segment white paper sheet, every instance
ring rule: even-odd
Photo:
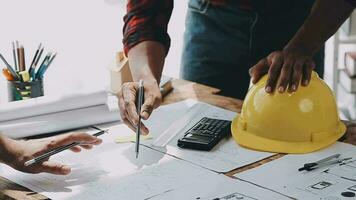
[[[181,188],[167,192],[163,194],[154,197],[149,200],[183,200],[187,199],[196,200],[287,200],[291,199],[275,192],[255,186],[255,185],[247,183],[237,179],[233,179],[224,175],[219,175],[211,174],[213,175],[198,178],[192,182]]]
[[[273,155],[272,153],[259,152],[247,149],[240,146],[234,141],[232,137],[223,140],[209,152],[177,148],[177,141],[185,132],[203,117],[208,117],[228,120],[232,120],[236,115],[236,113],[204,103],[191,100],[184,101],[164,106],[157,109],[146,123],[154,139],[149,141],[144,141],[143,143],[157,150],[162,151],[182,159],[218,172],[226,172],[234,169],[257,161]],[[172,138],[165,147],[158,147],[152,144],[156,143],[162,133],[172,133]],[[181,123],[181,120],[189,123]],[[163,141],[159,141],[159,143],[164,143]],[[171,138],[167,136],[166,138]]]
[[[69,164],[73,167],[71,175],[63,176],[44,174],[33,175],[21,173],[3,165],[0,169],[0,173],[6,178],[20,184],[44,195],[52,199],[59,199],[63,200],[70,199],[82,200],[113,199],[120,199],[141,200],[167,192],[183,186],[199,177],[209,177],[213,172],[199,168],[188,163],[148,148],[141,146],[140,151],[139,158],[135,159],[134,143],[120,144],[115,144],[114,139],[121,133],[111,133],[102,136],[104,143],[90,151],[85,151],[79,154],[69,152],[64,152],[51,158],[53,160]],[[122,132],[129,132],[126,126],[122,126]]]
[[[8,121],[0,122],[0,129],[1,133],[10,137],[14,138],[18,138],[25,137],[47,133],[60,131],[64,131],[77,128],[94,125],[100,123],[106,123],[120,120],[120,114],[117,112],[110,112],[107,105],[99,105],[86,108],[79,109],[55,113],[20,119]]]
[[[23,118],[65,111],[106,104],[108,94],[104,89],[99,91],[89,91],[91,92],[78,91],[75,93],[63,95],[52,95],[35,98],[22,101],[18,101],[0,104],[0,121],[6,121]]]
[[[351,145],[338,142],[330,147],[314,153],[297,155],[287,155],[281,158],[256,168],[234,175],[239,178],[243,179],[279,192],[294,198],[301,199],[335,199],[356,199],[356,197],[352,198],[346,198],[341,195],[342,192],[352,192],[356,194],[355,189],[354,191],[347,189],[356,185],[356,165],[354,162],[344,166],[333,165],[325,167],[308,172],[300,172],[297,170],[306,163],[314,162],[321,159],[335,154],[340,153],[343,158],[348,157],[356,158],[356,147]]]

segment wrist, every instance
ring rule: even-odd
[[[161,74],[158,74],[154,75],[148,67],[142,67],[139,73],[133,73],[132,75],[133,81],[138,82],[139,80],[143,80],[144,83],[152,85],[157,85],[158,87],[160,80]]]
[[[148,82],[155,82],[159,84],[163,68],[166,53],[163,45],[157,42],[149,41],[145,41],[140,43],[131,49],[128,53],[129,64],[132,76],[134,81],[142,80]]]
[[[13,152],[14,148],[17,144],[16,140],[14,140],[3,135],[0,135],[0,161],[1,163],[10,164],[15,161],[16,156]]]
[[[158,89],[159,87],[159,80],[154,79],[156,78],[150,79],[146,79],[144,78],[142,79],[145,84],[150,85],[157,86]]]
[[[312,57],[314,54],[313,48],[305,46],[306,45],[298,45],[288,44],[284,47],[283,51],[293,54],[303,56]]]
[[[346,120],[342,120],[341,119],[342,123],[344,123],[347,129],[350,128],[356,127],[356,123],[351,121]]]

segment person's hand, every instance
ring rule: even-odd
[[[74,152],[80,152],[82,148],[87,149],[91,149],[95,145],[101,144],[102,140],[94,136],[84,133],[70,133],[42,139],[24,140],[16,140],[5,138],[3,144],[5,146],[4,151],[2,157],[3,162],[14,168],[14,169],[28,173],[39,173],[43,172],[61,175],[65,175],[71,172],[70,167],[62,164],[47,160],[41,163],[36,163],[29,166],[25,166],[24,163],[29,160],[33,158],[49,151],[56,148],[75,142],[79,142],[82,144],[80,146],[76,146],[70,149]]]
[[[260,78],[268,72],[268,79],[266,84],[265,89],[267,93],[272,93],[276,89],[281,93],[285,92],[288,89],[289,92],[295,92],[298,88],[300,82],[302,86],[306,86],[310,83],[311,75],[312,71],[315,67],[314,61],[312,60],[312,56],[301,53],[294,51],[282,50],[284,51],[277,51],[273,52],[266,57],[260,60],[257,64],[252,67],[249,71],[253,84],[257,83]]]
[[[346,132],[343,137],[342,140],[342,142],[348,143],[354,145],[356,145],[356,124],[348,121],[344,121],[342,122],[346,125],[347,129]]]
[[[123,121],[130,129],[135,130],[138,124],[139,116],[137,112],[136,101],[136,97],[138,89],[138,82],[128,82],[123,84],[118,94],[118,98],[121,117]],[[141,114],[142,119],[147,120],[152,113],[153,109],[157,108],[160,104],[162,99],[159,87],[157,81],[144,81],[144,102],[141,108]],[[143,134],[148,134],[149,130],[142,122],[141,124],[141,129]]]

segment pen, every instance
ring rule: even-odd
[[[327,157],[323,159],[319,160],[315,162],[303,164],[305,165],[297,170],[300,171],[306,170],[307,171],[311,171],[318,168],[335,164],[340,164],[341,166],[344,162],[349,160],[352,159],[351,157],[347,158],[340,158],[341,154],[334,154],[334,155]]]
[[[15,44],[16,43],[12,42],[13,52],[13,56],[15,68],[16,71],[18,71],[17,57],[16,54]]]
[[[59,147],[41,155],[25,162],[24,165],[27,166],[37,163],[38,163],[46,159],[51,156],[61,152],[65,150],[69,149],[78,145],[80,145],[80,142],[73,142],[73,143],[60,147]],[[102,130],[98,132],[94,134],[93,135],[93,136],[97,137],[107,132],[109,130]]]
[[[0,58],[5,64],[7,68],[14,78],[16,80],[20,80],[20,78],[14,69],[10,66],[6,60],[2,55],[3,54],[0,54]]]
[[[137,108],[137,112],[139,117],[138,124],[136,130],[136,146],[135,150],[136,154],[136,158],[138,158],[139,150],[140,141],[141,127],[141,108],[143,103],[144,93],[144,89],[143,82],[141,79],[139,82],[138,95]]]

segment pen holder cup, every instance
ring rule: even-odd
[[[43,84],[43,80],[37,80],[35,81],[29,82],[13,81],[9,81],[8,84],[8,97],[9,101],[17,101],[22,100],[39,97],[44,95]]]

